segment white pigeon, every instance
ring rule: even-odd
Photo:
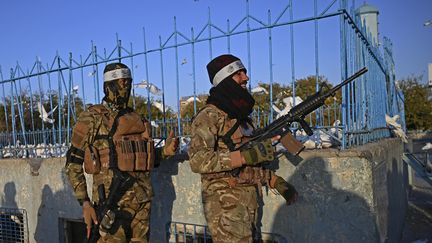
[[[401,126],[397,121],[399,119],[399,115],[395,115],[392,117],[386,114],[385,116],[385,120],[387,125],[392,131],[395,135],[401,138],[401,139],[404,143],[408,143],[407,135],[406,135]]]
[[[42,158],[45,148],[45,144],[37,144],[35,148],[36,157],[40,158],[41,156]]]
[[[147,80],[143,80],[141,83],[135,84],[135,88],[139,88],[148,89],[151,94],[159,96],[163,93],[162,92],[157,86],[153,84],[148,82]]]
[[[39,117],[45,122],[53,124],[55,121],[55,119],[51,118],[49,118],[54,112],[56,110],[57,106],[54,107],[54,109],[47,113],[45,109],[41,103],[39,102],[37,102],[37,108],[40,114],[40,116]]]
[[[151,120],[151,126],[157,128],[160,126],[153,120]]]
[[[329,148],[333,146],[332,140],[331,136],[330,136],[325,132],[321,130],[320,129],[318,134],[319,136],[319,147],[322,148]]]
[[[194,97],[193,96],[189,98],[185,101],[185,104],[188,104],[194,101]],[[201,101],[197,96],[196,98],[196,102],[201,102]]]
[[[425,144],[426,145],[422,147],[422,150],[431,150],[432,148],[432,143],[429,142]]]
[[[72,92],[75,94],[79,93],[78,92],[79,87],[80,86],[76,85],[72,88]]]
[[[281,110],[273,104],[272,106],[274,110],[278,113],[276,117],[277,118],[287,114],[294,106],[294,102],[295,100],[295,105],[297,105],[303,101],[300,97],[296,96],[294,100],[293,97],[290,96],[283,99],[282,100],[286,107]]]
[[[304,147],[305,145],[305,149],[313,149],[317,148],[317,146],[314,140],[310,139],[308,139],[304,142],[303,143]]]
[[[268,94],[268,92],[265,88],[258,85],[259,86],[257,86],[251,90],[251,93],[258,94]]]
[[[283,98],[282,101],[286,106],[290,108],[290,109],[296,105],[297,105],[302,102],[304,101],[298,96],[297,95],[294,99],[292,96],[288,96],[290,97]]]
[[[333,124],[333,126],[330,130],[330,134],[334,136],[333,141],[336,137],[339,140],[343,139],[342,138],[342,129],[340,128],[339,127],[341,123],[341,121],[337,119]]]
[[[162,112],[163,112],[163,107],[162,103],[155,101],[153,101],[152,104],[154,106],[159,110]]]

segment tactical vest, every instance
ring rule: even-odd
[[[102,125],[105,129],[99,128],[98,133],[95,137],[95,141],[86,148],[84,159],[84,166],[86,173],[92,174],[96,174],[100,172],[101,168],[117,168],[122,171],[148,171],[152,169],[154,165],[155,154],[154,147],[154,143],[151,137],[151,127],[150,123],[142,119],[137,113],[132,111],[119,114],[116,118],[111,117],[107,108],[102,105],[96,105],[89,108],[89,112],[94,112],[102,117]],[[108,131],[108,134],[98,134]]]
[[[239,185],[239,186],[244,185],[259,185],[266,184],[269,180],[271,175],[269,170],[265,170],[260,166],[248,166],[244,166],[227,172],[217,172],[213,173],[201,174],[202,178],[208,180],[219,179],[224,178],[227,180],[231,187]],[[254,129],[254,127],[250,124],[244,124],[247,126],[239,126],[234,131],[230,137],[235,147],[237,147],[242,144],[248,141],[249,137]],[[223,135],[218,137],[218,149],[223,148],[228,149],[228,145],[221,138],[225,135],[230,132],[232,128],[236,125],[237,119],[229,119],[227,115],[220,112],[225,118],[221,134]],[[220,109],[215,106],[210,104],[206,106],[211,106],[220,111]]]

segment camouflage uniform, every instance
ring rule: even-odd
[[[101,237],[98,242],[125,242],[128,240],[131,242],[148,242],[149,226],[150,206],[153,195],[149,171],[138,171],[136,172],[128,172],[135,180],[133,186],[123,192],[118,204],[119,214],[116,213],[116,219],[109,233]],[[103,122],[104,116],[91,108],[87,111],[82,112],[74,128],[71,144],[74,149],[70,149],[69,152],[76,161],[67,161],[66,166],[66,171],[74,191],[76,197],[81,203],[88,198],[86,182],[83,169],[82,160],[85,155],[84,153],[90,144],[97,149],[109,148],[108,143],[106,139],[97,139],[97,136],[107,135],[111,129]],[[92,196],[95,203],[99,201],[97,189],[100,184],[104,184],[106,195],[108,197],[110,184],[113,177],[113,170],[102,167],[99,173],[93,175],[93,185]],[[107,103],[97,106],[104,106],[109,112],[108,116],[114,119],[119,112]],[[157,149],[156,152],[160,158],[162,154],[161,150]]]
[[[252,242],[254,229],[256,227],[257,219],[258,198],[260,194],[262,184],[267,183],[271,175],[270,171],[266,170],[261,167],[243,166],[240,173],[232,173],[242,165],[233,164],[230,158],[230,151],[220,138],[231,128],[236,121],[235,119],[229,119],[225,112],[213,105],[206,105],[197,115],[194,119],[192,125],[192,137],[189,150],[190,164],[192,171],[201,174],[202,186],[202,200],[204,209],[204,213],[214,242]],[[246,138],[239,127],[233,135],[232,138],[235,143],[240,143]]]

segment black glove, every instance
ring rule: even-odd
[[[291,205],[292,204],[297,200],[298,194],[294,186],[285,181],[284,179],[278,176],[275,177],[277,177],[273,186],[281,195],[286,201],[287,205]]]
[[[274,160],[274,150],[272,146],[272,142],[270,138],[264,141],[257,143],[250,148],[242,150],[241,149],[241,153],[247,165],[253,165],[268,161],[270,161]]]

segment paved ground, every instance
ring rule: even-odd
[[[422,187],[420,188],[414,188],[411,192],[409,199],[409,205],[406,218],[405,225],[401,241],[401,243],[432,243],[432,188]]]
[[[409,198],[409,202],[404,229],[401,241],[401,243],[432,243],[432,186],[415,174],[413,172],[412,183],[412,189]],[[426,152],[421,148],[428,142],[432,142],[432,133],[425,133],[417,135],[415,134],[410,134],[410,143],[404,148],[411,153],[415,153],[417,157],[423,161],[426,161],[425,154],[420,154]],[[428,151],[430,156],[432,155],[432,151]]]

